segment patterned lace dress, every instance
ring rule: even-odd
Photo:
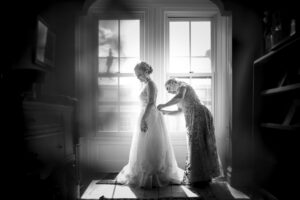
[[[187,139],[188,153],[186,161],[184,180],[183,183],[188,184],[197,182],[202,181],[210,180],[221,175],[220,165],[220,161],[217,153],[216,142],[214,132],[214,127],[213,118],[211,112],[203,105],[201,103],[194,90],[190,85],[184,85],[180,87],[186,87],[186,92],[184,98],[178,105],[183,111],[185,117],[187,132]]]

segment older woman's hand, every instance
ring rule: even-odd
[[[157,107],[158,110],[160,110],[164,107],[166,106],[163,104],[159,104]]]

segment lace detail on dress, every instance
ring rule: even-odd
[[[213,118],[210,111],[203,105],[201,103],[194,90],[191,86],[187,85],[183,85],[182,87],[186,87],[186,91],[184,99],[179,103],[179,107],[181,107],[184,113],[186,124],[188,140],[188,153],[190,157],[186,162],[184,183],[188,184],[194,182],[201,181],[205,181],[210,179],[221,175],[219,158],[217,152],[215,137],[214,132],[214,125]]]

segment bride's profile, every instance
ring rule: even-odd
[[[117,183],[129,185],[135,187],[151,188],[154,187],[162,187],[171,184],[180,184],[182,181],[184,172],[178,166],[174,154],[163,118],[162,113],[157,110],[156,105],[157,89],[155,83],[151,80],[150,75],[153,71],[151,66],[145,62],[141,62],[136,65],[134,69],[136,77],[144,84],[140,94],[141,107],[136,130],[133,134],[128,163],[119,173],[116,178]]]

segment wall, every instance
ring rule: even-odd
[[[5,172],[9,174],[8,179],[4,181],[9,185],[14,184],[14,181],[22,177],[22,183],[24,183],[29,187],[33,183],[23,179],[24,173],[31,170],[28,166],[36,167],[40,164],[25,155],[29,151],[24,144],[24,133],[27,125],[24,121],[23,101],[25,100],[23,94],[26,91],[31,91],[33,83],[38,83],[42,85],[40,92],[44,95],[34,99],[27,94],[26,100],[40,101],[59,104],[66,104],[72,106],[72,103],[63,96],[75,96],[75,78],[75,69],[74,65],[75,61],[75,50],[74,45],[75,35],[74,31],[75,27],[75,17],[81,5],[81,1],[59,1],[53,0],[37,1],[33,0],[27,1],[21,1],[17,0],[8,2],[2,8],[11,12],[2,18],[4,31],[5,35],[2,38],[4,46],[5,54],[1,70],[1,124],[2,142],[8,145],[2,145],[4,154],[2,160],[5,164]],[[47,71],[39,70],[38,66],[33,63],[33,51],[36,27],[36,21],[38,15],[45,19],[45,20],[56,35],[56,62],[53,70]],[[27,198],[25,194],[20,191],[21,198]],[[18,199],[18,194],[13,190],[14,197]]]
[[[258,14],[244,5],[232,2],[226,4],[232,15],[232,41],[232,55],[233,59],[232,64],[232,106],[233,104],[232,113],[232,175],[231,184],[238,187],[245,187],[251,184],[252,180],[252,172],[251,168],[252,162],[252,134],[251,130],[252,116],[252,64],[254,60],[261,52],[262,39],[261,34],[261,20]]]
[[[24,50],[22,52],[18,52],[19,56],[14,58],[14,62],[12,67],[15,71],[12,73],[23,73],[27,71],[30,73],[36,73],[37,75],[33,78],[32,82],[38,82],[40,87],[40,94],[47,97],[40,97],[43,99],[37,99],[43,101],[59,101],[56,103],[62,103],[60,95],[75,97],[75,42],[75,23],[77,12],[79,11],[80,5],[77,1],[73,1],[52,3],[47,6],[44,5],[37,9],[35,14],[25,21],[29,27],[22,29],[28,37],[23,39],[22,43],[26,43]],[[36,19],[38,15],[48,23],[49,27],[54,33],[56,37],[55,44],[55,60],[54,67],[41,71],[39,66],[33,62],[33,56],[35,41]]]

